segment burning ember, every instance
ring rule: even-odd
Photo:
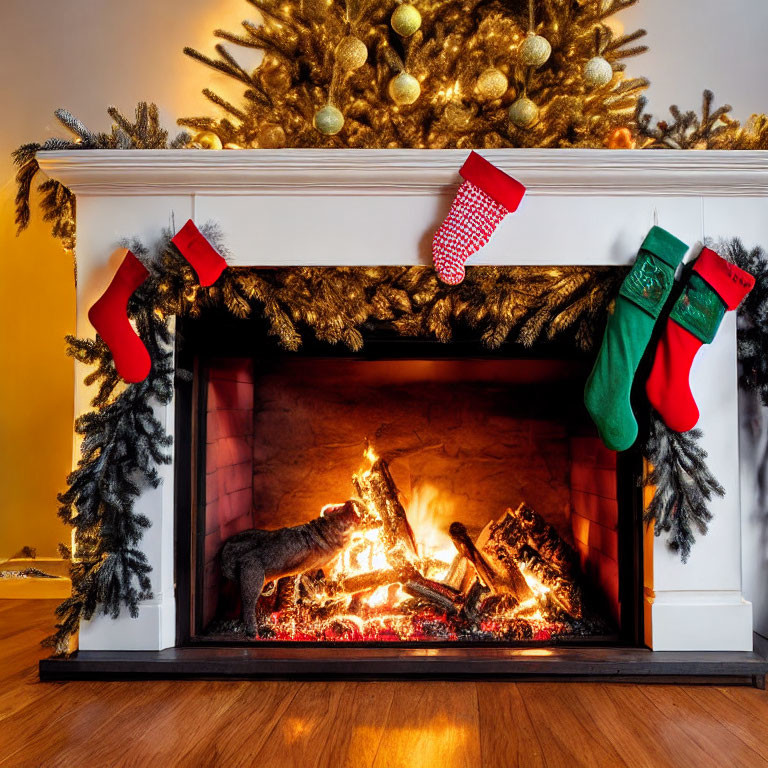
[[[398,642],[433,641],[546,640],[559,636],[591,634],[607,630],[600,621],[586,620],[579,565],[574,551],[542,517],[524,504],[507,510],[499,520],[489,523],[474,541],[463,524],[455,521],[446,531],[439,522],[453,517],[453,510],[432,485],[415,487],[406,511],[386,461],[367,448],[364,468],[352,477],[358,500],[356,523],[339,554],[321,568],[275,579],[260,596],[256,612],[257,639],[285,641]]]

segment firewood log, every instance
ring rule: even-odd
[[[573,579],[578,573],[576,552],[563,540],[554,527],[539,514],[525,503],[521,503],[515,510],[506,510],[516,520],[520,530],[525,534],[528,544],[540,554],[550,567],[556,570],[567,579]]]
[[[408,580],[402,587],[405,592],[413,596],[428,600],[449,613],[455,613],[462,609],[463,601],[461,593],[447,585],[428,579],[414,569]]]
[[[369,572],[345,578],[340,581],[336,585],[341,592],[352,595],[375,589],[382,586],[386,586],[403,580],[403,575],[401,571],[397,569],[391,568]]]
[[[503,575],[497,572],[476,547],[469,536],[465,526],[459,522],[453,522],[449,529],[449,533],[459,553],[465,557],[474,567],[479,577],[492,594],[510,594],[522,600],[530,594],[530,590],[519,572],[515,581],[505,579]]]
[[[296,576],[287,576],[279,579],[276,583],[274,609],[277,612],[290,612],[295,608],[296,592]]]
[[[565,579],[542,558],[538,552],[527,545],[523,545],[520,549],[517,556],[526,565],[526,569],[532,573],[540,583],[549,589],[549,597],[568,614],[574,618],[581,618],[583,613],[583,605],[582,590],[575,582]]]
[[[529,508],[527,513],[518,515],[516,510],[508,509],[504,516],[492,526],[490,536],[484,550],[493,561],[504,563],[507,569],[520,569],[521,564],[539,582],[548,589],[547,599],[574,618],[581,618],[583,611],[582,589],[575,581],[575,571],[571,568],[565,568],[567,575],[560,570],[567,557],[565,553],[568,545],[561,539],[553,527],[543,521]],[[555,553],[555,564],[550,564],[545,555],[529,542],[539,541],[545,553]]]
[[[417,556],[417,548],[413,532],[407,518],[405,510],[400,502],[397,488],[393,480],[386,461],[378,457],[369,470],[354,476],[353,481],[358,496],[368,507],[373,509],[382,522],[381,534],[389,552],[401,547],[405,549],[406,555]],[[392,559],[399,559],[395,555]]]

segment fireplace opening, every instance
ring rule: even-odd
[[[280,351],[259,320],[236,321],[207,316],[187,322],[178,334],[177,366],[194,374],[177,381],[177,447],[189,460],[177,463],[177,583],[179,644],[373,644],[434,645],[591,643],[637,645],[641,630],[638,526],[640,458],[630,453],[619,455],[603,447],[581,401],[591,357],[551,343],[527,349],[511,344],[491,353],[469,337],[449,343],[404,339],[371,327],[359,354],[311,341],[298,352]]]

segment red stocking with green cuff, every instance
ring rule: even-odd
[[[525,193],[525,187],[520,183],[497,168],[473,150],[458,173],[465,179],[457,192],[448,215],[435,234],[433,240],[433,261],[439,277],[444,283],[457,284],[463,281],[465,274],[464,264],[468,258],[487,243],[495,229],[507,214],[516,210]]]
[[[191,218],[171,240],[196,272],[201,286],[206,287],[213,285],[226,267],[226,261],[213,247],[197,228]]]
[[[131,324],[127,314],[128,301],[137,288],[147,279],[148,271],[131,251],[127,251],[125,256],[110,284],[102,296],[93,304],[88,313],[89,320],[111,351],[117,372],[127,382],[136,383],[144,380],[149,373],[151,366],[151,358],[145,346]]]
[[[646,385],[648,399],[670,429],[681,433],[693,429],[698,422],[699,412],[690,388],[690,372],[693,360],[701,346],[713,341],[726,311],[734,310],[752,289],[755,281],[753,276],[725,260],[712,250],[705,247],[697,260],[681,295],[675,303],[655,352],[654,363]]]

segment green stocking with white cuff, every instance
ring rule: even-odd
[[[654,226],[643,241],[634,266],[622,284],[619,294],[609,312],[608,322],[596,362],[585,387],[585,404],[606,446],[612,450],[621,451],[630,448],[637,438],[638,428],[630,403],[630,395],[635,373],[651,337],[657,318],[669,295],[674,281],[675,272],[688,248],[684,243],[662,228]]]

